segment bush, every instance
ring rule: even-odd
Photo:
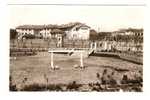
[[[107,69],[104,69],[103,73],[101,78],[102,84],[107,84]]]
[[[76,81],[72,81],[74,82],[68,84],[67,89],[68,90],[73,90],[77,91],[81,85],[77,84]]]
[[[112,85],[116,85],[117,83],[117,81],[116,80],[112,78],[111,80],[110,78],[110,84]]]
[[[12,77],[10,75],[9,80],[10,84],[9,85],[9,90],[12,91],[17,91],[17,88],[15,84],[13,86],[12,81]]]
[[[123,75],[121,82],[122,84],[126,84],[128,80],[128,76],[127,75]]]
[[[100,74],[98,73],[96,73],[96,77],[99,79],[100,78]]]
[[[10,29],[10,39],[15,39],[16,38],[18,33],[17,33],[15,29]]]
[[[140,87],[133,87],[130,89],[136,92],[142,92],[142,88]]]
[[[35,83],[33,84],[24,86],[21,90],[22,91],[62,91],[61,85],[57,84],[59,85],[51,84],[48,85],[44,84],[39,84]]]
[[[93,91],[102,91],[104,89],[100,86],[102,85],[98,82],[96,83],[89,83],[88,85],[91,89]]]
[[[62,91],[63,89],[62,90],[61,85],[57,84],[59,85],[51,84],[47,86],[47,90],[52,91]]]
[[[17,89],[16,85],[14,85],[10,84],[9,89],[11,91],[17,91]]]
[[[42,91],[46,90],[46,85],[34,83],[34,84],[29,85],[25,85],[22,90],[21,88],[21,91]]]

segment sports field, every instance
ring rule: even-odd
[[[110,57],[97,57],[91,56],[87,58],[84,58],[84,66],[87,66],[83,69],[73,67],[76,65],[80,65],[80,58],[74,58],[70,56],[63,54],[54,54],[54,65],[58,66],[60,70],[52,70],[50,67],[50,54],[46,52],[41,52],[37,54],[39,55],[31,56],[25,56],[13,58],[10,59],[10,74],[12,78],[12,83],[15,84],[18,89],[20,89],[25,85],[36,84],[34,83],[43,84],[67,84],[71,82],[75,81],[80,84],[86,84],[100,82],[96,75],[98,72],[101,78],[104,69],[107,69],[110,76],[113,71],[114,73],[113,78],[119,81],[122,79],[123,75],[128,75],[129,79],[134,79],[136,75],[137,76],[142,75],[138,73],[138,72],[143,70],[142,65],[140,65],[114,58]]]

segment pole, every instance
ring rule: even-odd
[[[51,52],[51,68],[54,69],[54,65],[53,58],[53,52]]]
[[[92,50],[93,48],[93,42],[91,42],[90,47]]]
[[[94,48],[96,51],[97,45],[96,41],[95,43],[94,47],[95,46]]]
[[[83,55],[81,51],[80,58],[80,67],[83,68],[84,67],[83,62]]]

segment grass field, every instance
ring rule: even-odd
[[[87,66],[85,69],[76,68],[72,67],[77,64],[79,65],[80,63],[79,58],[74,58],[71,56],[60,54],[55,54],[54,57],[54,65],[56,65],[60,67],[60,69],[58,70],[54,70],[50,69],[50,54],[46,52],[39,52],[38,55],[32,56],[28,56],[16,57],[16,59],[10,59],[10,74],[12,77],[12,83],[16,85],[18,89],[22,88],[24,85],[28,85],[36,83],[41,84],[67,84],[73,81],[75,81],[80,84],[84,84],[93,83],[99,82],[99,80],[96,76],[96,73],[99,73],[101,78],[104,69],[108,69],[108,74],[114,73],[113,77],[118,81],[120,81],[121,80],[123,75],[126,74],[130,79],[134,79],[137,75],[139,71],[143,72],[143,65],[140,65],[125,61],[121,60],[122,59],[117,59],[110,57],[97,57],[91,56],[88,58],[84,58],[84,65]],[[125,71],[115,70],[118,69],[127,70]],[[23,80],[26,79],[26,81]]]

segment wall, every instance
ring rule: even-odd
[[[67,38],[71,40],[75,39],[79,39],[82,40],[80,39],[87,40],[89,39],[90,32],[90,28],[86,27],[82,26],[84,27],[80,27],[77,31],[76,26],[71,29],[72,30],[66,31]],[[88,28],[85,30],[81,28],[83,28]]]

